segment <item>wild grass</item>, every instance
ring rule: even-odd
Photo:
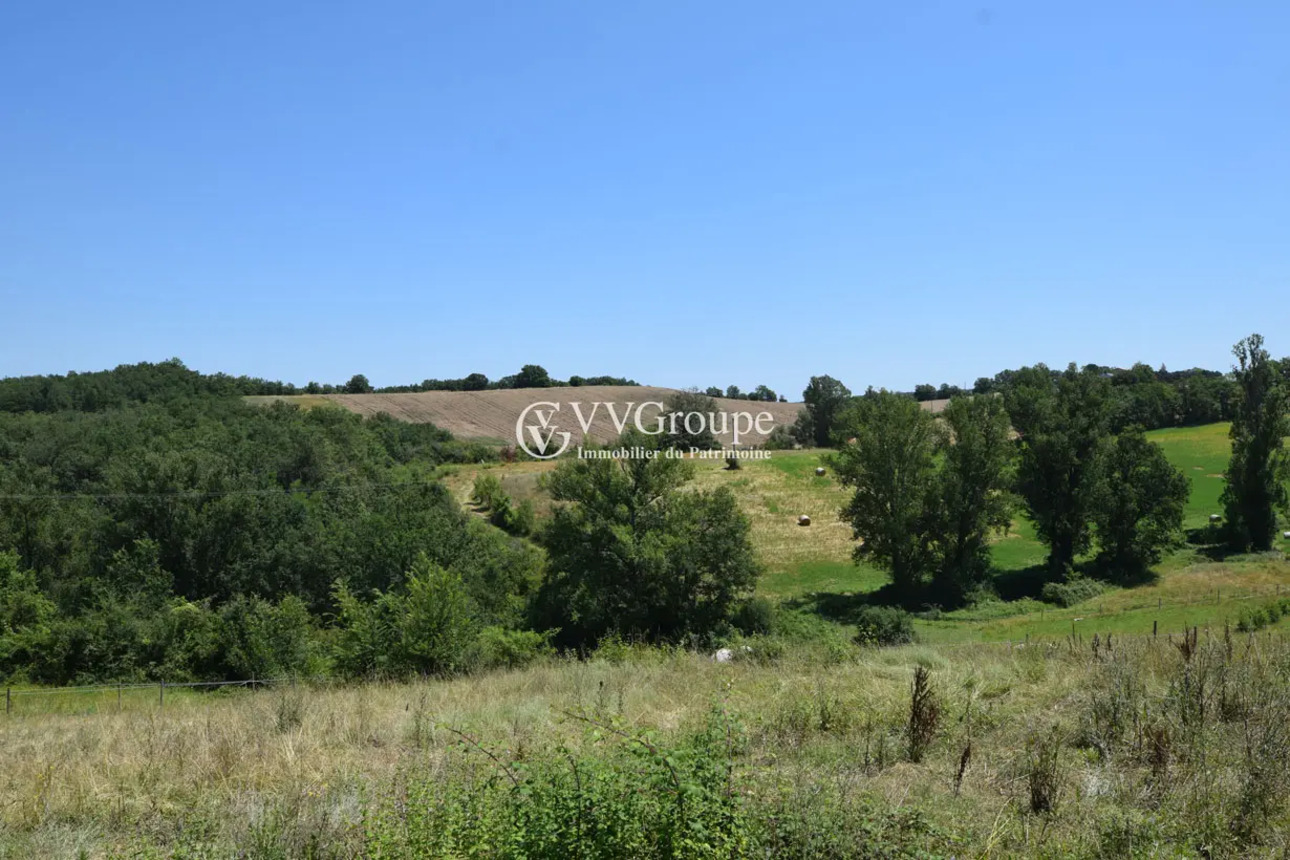
[[[705,821],[731,839],[723,856],[1229,856],[1274,856],[1290,848],[1286,830],[1290,709],[1290,643],[1279,634],[1200,630],[1184,651],[1180,637],[1089,639],[1017,647],[921,645],[882,649],[852,647],[839,656],[789,644],[774,657],[721,664],[685,651],[626,645],[586,662],[551,659],[527,669],[445,681],[286,689],[178,697],[163,708],[139,701],[117,713],[13,715],[0,724],[6,766],[0,781],[0,857],[198,856],[412,856],[408,834],[437,838],[431,820],[499,837],[472,856],[508,856],[508,839],[534,840],[537,826],[569,834],[578,804],[598,797],[623,803],[623,821],[580,832],[582,856],[616,856],[592,851],[593,840],[638,829],[689,827],[668,816],[667,755],[685,772],[718,774],[700,793],[727,811]],[[655,768],[648,809],[621,790],[637,767]],[[714,709],[730,717],[723,734],[701,749],[693,740],[711,728]],[[663,757],[628,766],[637,737],[650,741]],[[575,857],[570,842],[551,848]]]

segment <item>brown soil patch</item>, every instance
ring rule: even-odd
[[[589,417],[593,403],[613,404],[620,419],[630,410],[627,426],[632,426],[639,405],[665,402],[675,389],[645,386],[588,386],[584,387],[456,392],[437,391],[415,393],[278,397],[249,397],[252,402],[286,401],[310,406],[329,401],[364,416],[382,413],[413,423],[433,423],[460,438],[514,444],[516,423],[524,409],[534,403],[549,402],[562,404],[554,420],[564,430],[572,432],[575,445],[583,433],[570,404],[581,403],[584,417]],[[729,413],[746,412],[756,417],[761,412],[771,413],[771,420],[762,422],[765,429],[793,423],[803,403],[774,403],[716,398],[719,410]],[[606,406],[601,406],[591,420],[589,436],[596,442],[606,443],[620,435],[616,423]],[[660,407],[648,404],[641,411],[642,426],[655,428]],[[764,443],[765,434],[740,432],[739,446]],[[717,433],[718,439],[728,446],[733,441],[731,432]]]

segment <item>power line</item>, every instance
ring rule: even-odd
[[[391,490],[409,487],[423,487],[435,485],[439,481],[403,481],[388,483],[375,483],[309,488],[246,489],[219,491],[178,491],[163,493],[76,493],[54,494],[0,494],[0,501],[81,500],[118,500],[168,498],[205,499],[234,496],[312,495],[316,493],[335,493]]]

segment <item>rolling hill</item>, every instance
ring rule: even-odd
[[[463,439],[505,443],[514,442],[516,424],[524,410],[532,404],[547,401],[562,404],[561,430],[579,430],[569,403],[582,403],[583,415],[589,414],[594,403],[614,404],[620,417],[627,408],[634,416],[639,405],[660,403],[679,392],[675,389],[650,386],[585,386],[533,389],[492,390],[468,392],[439,391],[385,394],[347,394],[247,397],[250,402],[266,403],[277,401],[313,406],[330,402],[364,416],[382,413],[413,423],[432,423]],[[804,404],[754,401],[715,398],[719,409],[726,412],[770,413],[773,422],[763,422],[763,428],[792,424]],[[620,434],[606,407],[599,408],[590,426],[590,437],[600,443],[610,442]],[[650,405],[641,410],[641,421],[645,427],[655,426],[659,407]],[[752,432],[740,435],[739,445],[758,445],[765,441],[767,434]],[[924,401],[924,408],[937,413],[948,400]],[[729,431],[716,434],[725,446],[733,441]]]

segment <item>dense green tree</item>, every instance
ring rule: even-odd
[[[930,384],[920,384],[915,386],[913,394],[916,400],[922,401],[935,399],[937,395],[937,390],[935,386]]]
[[[1108,441],[1100,456],[1091,504],[1092,522],[1099,548],[1098,561],[1108,571],[1118,575],[1133,575],[1160,560],[1161,550],[1180,538],[1184,508],[1190,492],[1190,485],[1185,475],[1169,463],[1162,449],[1148,440],[1140,428],[1133,427],[1123,432],[1113,441]]]
[[[1103,439],[1107,436],[1110,418],[1109,382],[1097,372],[1076,369],[1073,363],[1064,373],[1055,373],[1042,364],[1017,371],[1003,393],[1013,427],[1022,437],[1017,487],[1039,536],[1049,547],[1048,563],[1051,576],[1063,578],[1069,574],[1077,556],[1089,548],[1096,460]]]
[[[704,392],[707,396],[715,398],[724,397],[724,392],[719,388],[714,386],[710,386]]]
[[[855,443],[842,445],[831,461],[842,485],[856,490],[840,514],[851,525],[854,537],[860,542],[853,552],[856,562],[871,561],[888,572],[899,596],[909,601],[917,595],[936,563],[935,530],[939,506],[935,458],[942,431],[931,414],[910,397],[883,391],[873,397],[857,399],[841,418],[846,434],[854,436]]]
[[[343,388],[344,393],[349,394],[364,394],[373,392],[373,388],[365,375],[361,374],[355,374],[345,384]]]
[[[478,613],[460,576],[435,564],[422,554],[408,572],[402,587],[385,593],[377,592],[373,600],[365,601],[350,592],[342,583],[337,585],[336,601],[340,609],[335,663],[341,672],[352,677],[386,677],[416,674],[446,674],[463,667],[469,645],[477,631]]]
[[[1001,399],[993,396],[955,397],[941,413],[947,432],[940,437],[942,451],[938,470],[936,498],[939,502],[935,527],[937,563],[932,592],[937,602],[946,605],[959,604],[975,588],[986,581],[990,567],[989,539],[992,532],[1005,530],[1010,525],[1013,507],[1011,492],[1015,449],[1011,440],[1008,416]]]
[[[520,372],[515,378],[514,388],[543,388],[550,387],[553,383],[547,371],[539,365],[528,364],[523,366]]]
[[[549,573],[533,609],[538,628],[560,628],[559,641],[566,645],[590,645],[609,633],[672,642],[684,637],[706,638],[725,625],[740,601],[751,594],[758,572],[750,540],[750,526],[727,487],[710,492],[682,489],[693,474],[693,465],[681,459],[661,456],[649,458],[569,460],[552,472],[547,486],[558,505],[542,537],[549,556]],[[634,433],[625,434],[618,445],[648,447],[650,438]]]
[[[695,391],[681,391],[670,396],[666,401],[662,416],[665,423],[665,432],[662,437],[662,446],[686,451],[690,449],[713,450],[720,448],[720,444],[712,432],[711,424],[720,408],[713,398]],[[698,418],[691,418],[687,427],[686,418],[696,414],[702,417],[702,425]]]
[[[1232,350],[1238,362],[1233,371],[1240,391],[1231,425],[1232,454],[1222,498],[1228,541],[1234,549],[1262,551],[1270,549],[1275,538],[1278,509],[1285,510],[1288,502],[1286,482],[1290,475],[1290,461],[1284,446],[1284,438],[1290,434],[1290,387],[1277,364],[1264,348],[1262,335],[1254,334],[1237,343]]]
[[[489,384],[489,379],[485,374],[476,372],[468,375],[462,381],[462,390],[471,391],[485,390]]]
[[[811,411],[805,408],[798,411],[794,422],[788,430],[790,436],[794,443],[802,447],[810,447],[816,444],[815,424]]]
[[[818,447],[829,447],[833,441],[835,420],[845,407],[851,395],[850,390],[839,381],[827,375],[813,376],[803,393],[803,399],[810,418],[813,434],[813,443]]]

